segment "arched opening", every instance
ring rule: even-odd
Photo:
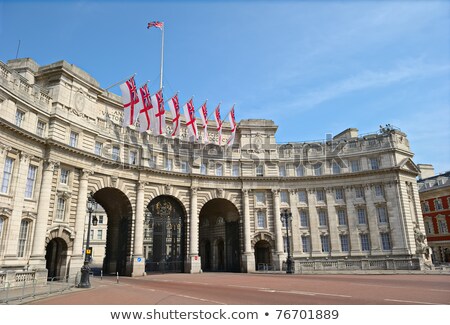
[[[240,227],[239,223],[240,219],[239,213],[235,205],[228,200],[218,198],[207,202],[201,209],[199,218],[200,224],[200,251],[202,258],[202,266],[205,266],[204,271],[215,271],[240,272],[240,258],[241,254],[240,239]],[[213,243],[209,254],[207,254],[207,243]],[[203,261],[204,257],[207,260]]]
[[[271,267],[271,248],[270,243],[264,240],[259,240],[255,245],[255,262],[256,270],[269,270]]]
[[[66,272],[67,254],[68,247],[66,242],[61,238],[54,238],[48,242],[46,249],[46,257],[45,255],[46,263],[46,267],[48,271],[48,278],[58,280],[62,279],[65,275]]]
[[[155,198],[149,203],[147,207],[146,220],[144,230],[144,245],[146,256],[146,272],[184,272],[184,262],[186,255],[186,215],[185,210],[181,203],[175,198],[171,196],[163,195]]]
[[[127,196],[120,190],[113,188],[103,188],[94,193],[94,199],[102,206],[106,213],[108,222],[107,227],[105,254],[103,261],[103,273],[108,274],[131,275],[131,265],[126,261],[129,261],[132,253],[131,237],[132,231],[132,206]]]

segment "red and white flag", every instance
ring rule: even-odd
[[[165,112],[164,108],[163,93],[161,88],[159,91],[152,96],[151,95],[151,100],[152,104],[155,109],[155,123],[153,128],[152,126],[153,134],[156,135],[164,135],[165,127]]]
[[[140,132],[145,132],[151,130],[151,129],[155,123],[154,115],[154,106],[152,105],[150,93],[149,94],[147,83],[139,89],[141,101],[139,108],[139,122]]]
[[[200,110],[201,120],[202,118],[203,137],[203,143],[208,143],[209,141],[207,129],[208,123],[208,113],[207,111],[206,100],[205,103],[201,106]]]
[[[124,110],[123,127],[134,125],[134,124],[139,113],[138,107],[135,106],[139,103],[139,97],[137,92],[136,85],[134,80],[134,76],[124,83],[120,85],[120,87],[122,94],[122,99]]]
[[[149,22],[147,27],[148,29],[152,27],[154,27],[158,28],[162,30],[162,29],[164,25],[164,23],[162,22],[156,21],[152,21],[154,22]]]
[[[170,100],[169,98],[168,104],[172,115],[172,119],[173,127],[172,137],[176,137],[179,135],[180,131],[179,118],[180,120],[180,109],[179,105],[178,94],[175,94]]]
[[[193,99],[191,98],[183,107],[186,120],[186,126],[188,130],[190,136],[193,136],[196,141],[198,138],[198,133],[195,115],[195,109],[193,103]]]
[[[231,134],[227,142],[227,146],[231,147],[233,145],[235,137],[236,131],[236,123],[235,119],[234,104],[229,113],[229,119],[231,130]]]
[[[218,132],[218,145],[221,145],[222,141],[222,122],[220,114],[220,103],[219,103],[215,110],[214,115],[217,127],[216,128]]]

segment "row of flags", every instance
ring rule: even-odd
[[[162,88],[153,95],[150,94],[147,83],[138,89],[135,84],[134,75],[129,79],[120,86],[124,110],[124,114],[123,127],[133,126],[139,120],[139,128],[140,132],[150,132],[156,136],[161,135],[165,136],[166,120]],[[198,110],[202,121],[200,128],[197,126],[196,111],[192,97],[183,106],[184,113],[186,124],[188,130],[189,138],[198,141],[201,133],[204,144],[209,143],[208,130],[208,122],[209,118],[206,100]],[[171,113],[173,130],[171,136],[172,138],[178,137],[180,133],[180,109],[178,92],[167,101]],[[232,146],[235,138],[237,124],[235,119],[234,104],[227,115],[231,128],[231,134],[226,143],[227,146]],[[222,145],[222,128],[224,120],[221,119],[220,108],[220,102],[213,112],[218,134],[218,144]]]

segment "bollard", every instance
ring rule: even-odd
[[[116,273],[117,285],[119,282],[119,274],[117,271]]]
[[[103,270],[101,270],[101,275],[100,273],[101,279],[102,281],[103,275]]]

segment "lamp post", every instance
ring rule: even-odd
[[[93,197],[92,192],[89,195],[87,203],[87,210],[89,214],[88,227],[86,243],[85,252],[84,264],[81,268],[81,277],[80,282],[77,287],[80,288],[90,288],[91,286],[89,277],[90,269],[89,265],[91,254],[92,254],[90,244],[91,218],[92,220],[92,224],[96,227],[98,219],[95,215],[92,218],[92,214],[97,208],[97,203]]]
[[[287,238],[287,243],[286,247],[287,253],[287,259],[286,263],[287,265],[286,269],[286,273],[289,274],[293,273],[293,262],[290,250],[290,246],[289,227],[289,223],[292,219],[292,213],[285,209],[280,215],[281,221],[286,224]]]

